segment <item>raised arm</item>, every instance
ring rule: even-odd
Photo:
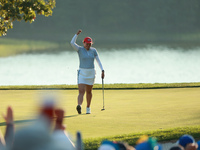
[[[80,46],[77,44],[76,45],[76,40],[78,36],[82,31],[83,30],[77,30],[79,31],[75,34],[70,43],[73,48],[74,48],[77,52]]]
[[[13,111],[11,107],[8,107],[7,109],[7,113],[8,114],[4,115],[4,118],[6,122],[6,127],[5,138],[6,146],[8,147],[12,145],[14,136],[14,122],[13,115]]]

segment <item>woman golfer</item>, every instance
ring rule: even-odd
[[[93,43],[91,38],[89,37],[84,38],[83,42],[83,46],[80,46],[76,44],[76,40],[78,36],[82,31],[83,30],[78,30],[77,34],[75,34],[71,41],[71,44],[74,49],[78,52],[79,59],[80,65],[79,63],[78,78],[78,85],[79,91],[78,100],[78,104],[76,108],[77,111],[80,115],[81,113],[81,106],[83,102],[83,98],[86,91],[87,106],[86,110],[86,114],[90,114],[91,112],[90,106],[92,97],[92,90],[95,78],[95,74],[94,59],[96,60],[99,66],[102,71],[101,77],[104,78],[104,71],[100,60],[96,49],[92,47],[91,47]]]

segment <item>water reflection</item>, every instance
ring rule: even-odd
[[[200,60],[199,58],[200,54],[200,49],[198,48],[191,50],[186,51],[181,49],[171,49],[164,47],[146,47],[148,48],[135,49],[115,50],[111,50],[107,51],[99,49],[99,54],[103,65],[106,72],[105,83],[164,83],[187,82],[200,82],[200,70],[199,72]],[[56,54],[27,54],[19,55],[14,57],[0,58],[0,85],[37,85],[72,84],[76,84],[76,75],[79,63],[78,60],[78,54],[74,51],[67,51]],[[96,83],[101,83],[100,70],[96,62],[95,61],[97,75],[96,78]]]

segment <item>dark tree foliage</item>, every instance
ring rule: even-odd
[[[0,0],[0,36],[8,34],[7,33],[8,29],[14,28],[13,27],[13,21],[18,21],[25,20],[23,21],[28,22],[32,23],[36,18],[36,14],[41,15],[48,16],[53,14],[52,10],[55,6],[55,0]]]

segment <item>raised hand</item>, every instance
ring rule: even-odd
[[[102,71],[101,78],[104,79],[105,75],[104,71]]]
[[[77,33],[78,36],[82,31],[80,28]]]
[[[13,111],[11,107],[9,106],[7,109],[7,114],[2,116],[4,117],[4,118],[7,124],[12,124],[13,122]]]

